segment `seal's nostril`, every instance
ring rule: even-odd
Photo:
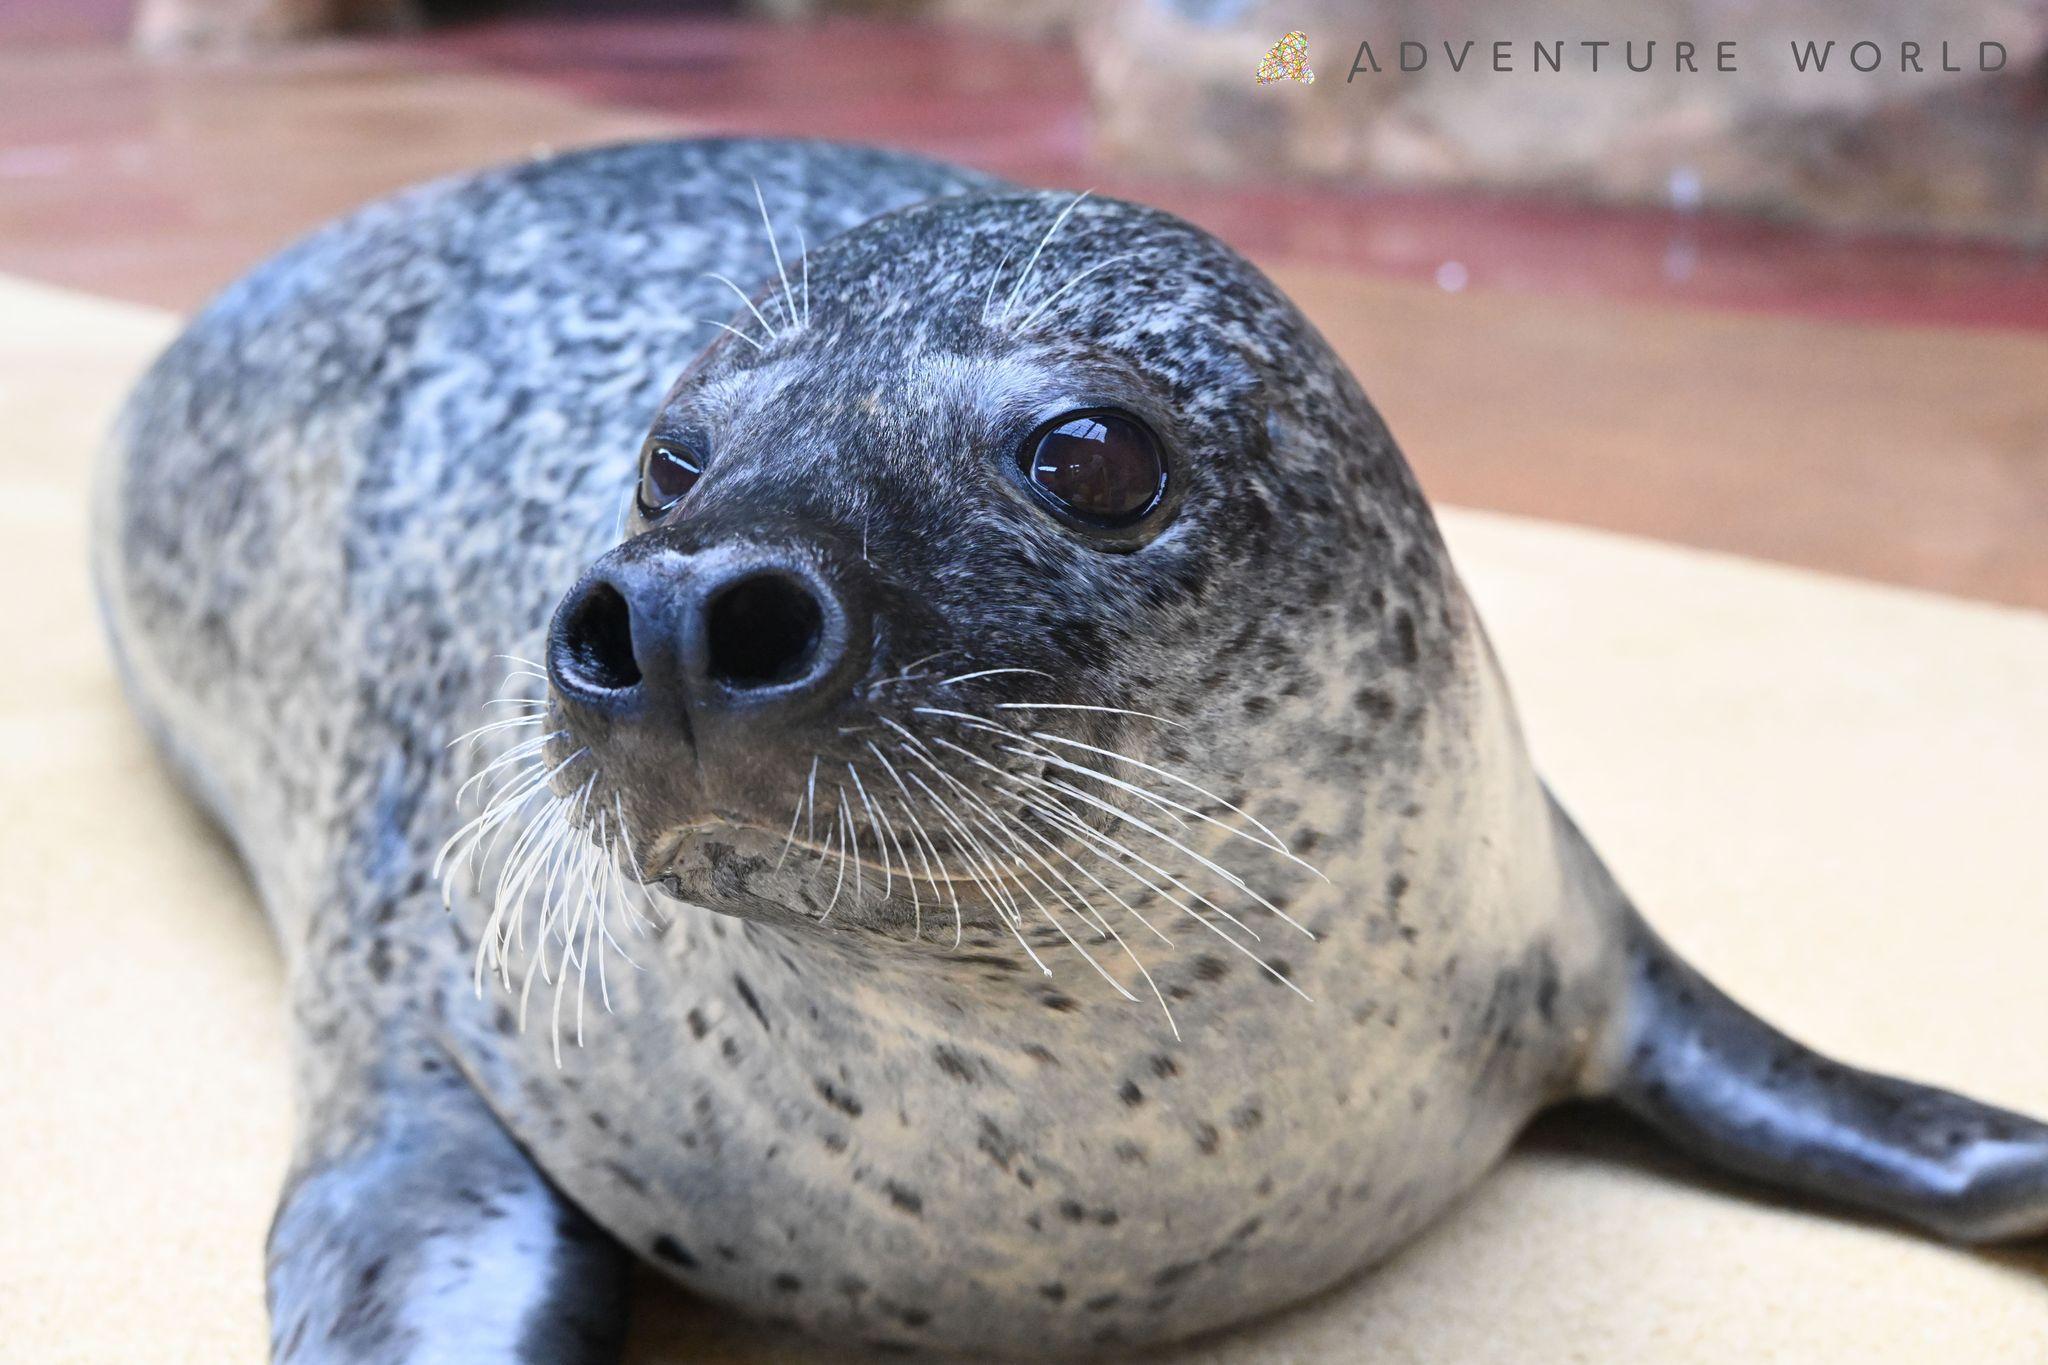
[[[751,575],[723,588],[710,602],[706,622],[708,675],[730,687],[743,690],[778,686],[804,677],[816,657],[824,627],[824,614],[810,587],[786,574],[770,572]]]
[[[615,692],[638,686],[642,675],[635,658],[630,609],[625,599],[611,583],[593,582],[565,614],[558,630],[552,659],[559,681],[570,689]]]

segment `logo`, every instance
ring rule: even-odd
[[[1259,63],[1255,78],[1257,84],[1263,85],[1285,80],[1296,81],[1305,84],[1314,83],[1315,75],[1308,65],[1307,54],[1308,37],[1302,30],[1288,31],[1279,41],[1266,51]]]

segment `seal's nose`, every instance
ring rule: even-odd
[[[563,601],[552,622],[547,657],[549,678],[570,706],[609,720],[700,733],[730,721],[783,718],[831,701],[847,687],[853,632],[848,602],[808,555],[743,545],[686,555],[664,552],[628,556],[617,551],[600,560]]]

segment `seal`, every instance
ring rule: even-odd
[[[1611,1098],[1711,1163],[1972,1242],[2048,1231],[2048,1127],[1959,1097],[1827,1062],[1745,1012],[1660,944],[1534,772],[1487,641],[1398,448],[1351,374],[1273,284],[1202,230],[1140,205],[1025,190],[905,156],[816,143],[684,140],[580,152],[435,185],[365,209],[256,270],[207,309],[144,378],[120,420],[97,492],[96,576],[123,678],[156,740],[247,861],[286,957],[301,1129],[268,1249],[276,1359],[602,1361],[618,1352],[623,1274],[637,1256],[709,1298],[839,1339],[1012,1355],[1136,1347],[1233,1324],[1299,1299],[1390,1255],[1482,1177],[1536,1111],[1565,1098]]]

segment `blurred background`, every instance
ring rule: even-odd
[[[1274,274],[1348,357],[1437,499],[1585,524],[2002,602],[2048,607],[2048,10],[2015,0],[1869,5],[1856,0],[1592,0],[1548,13],[1498,0],[733,0],[717,5],[621,0],[7,0],[0,7],[0,272],[186,311],[263,255],[327,217],[421,177],[590,142],[667,132],[813,135],[896,144],[1038,184],[1086,188],[1161,204],[1218,232]],[[1289,30],[1304,31],[1316,83],[1254,81],[1261,54]],[[1680,71],[1672,44],[1690,36],[1711,68],[1719,42],[1736,44],[1736,73]],[[1828,72],[1797,71],[1791,43],[1836,41]],[[1568,44],[1563,71],[1530,73],[1532,41]],[[1613,40],[1594,72],[1580,43]],[[1475,46],[1456,69],[1444,41]],[[1504,39],[1514,72],[1489,70]]]

